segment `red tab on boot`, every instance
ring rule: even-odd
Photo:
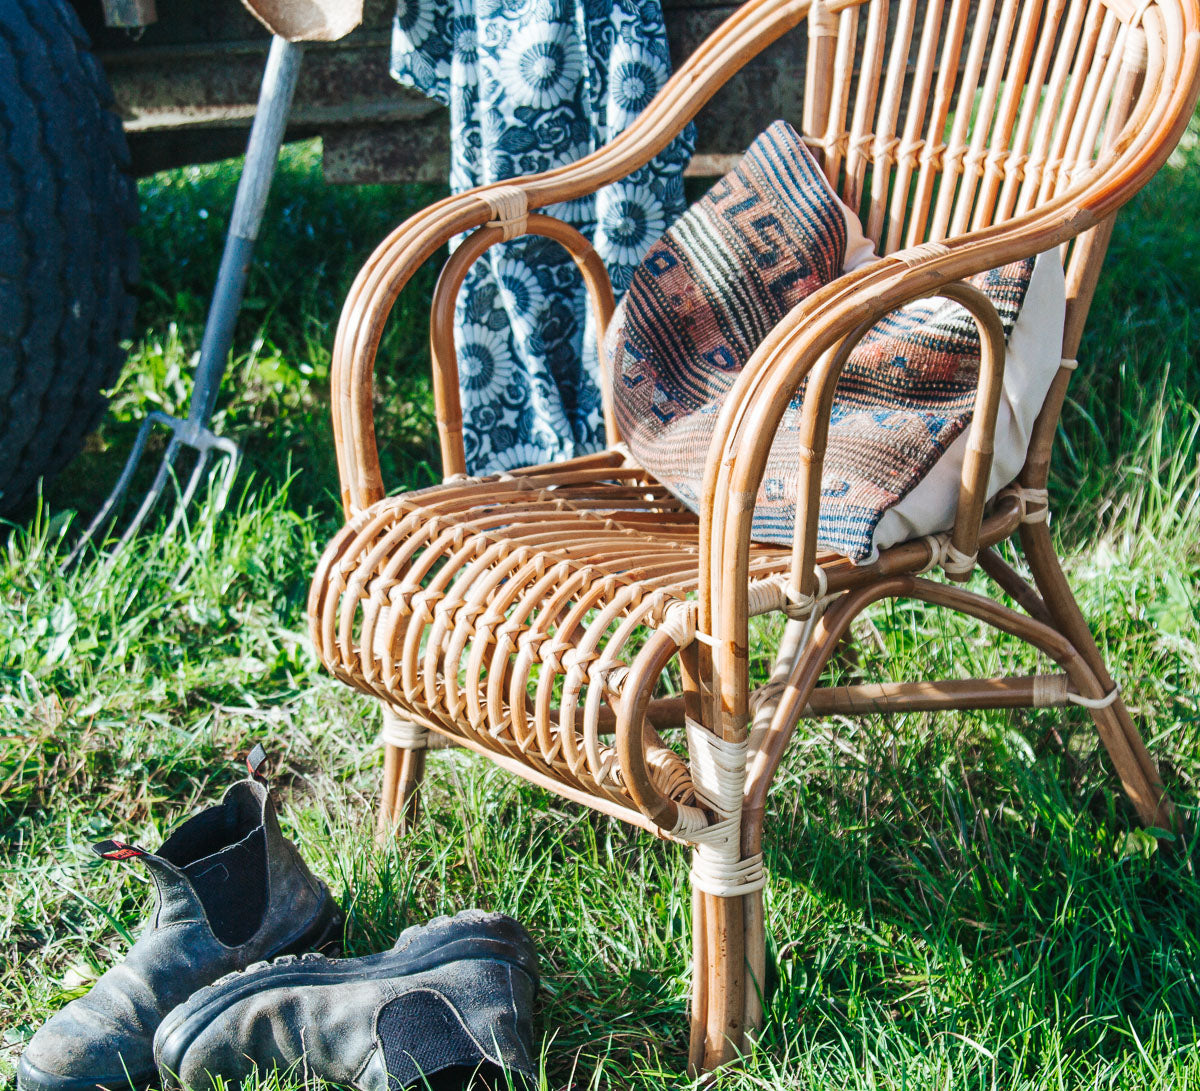
[[[91,845],[92,851],[101,858],[109,860],[125,860],[149,855],[146,851],[140,848],[115,839],[111,839]]]

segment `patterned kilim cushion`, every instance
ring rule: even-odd
[[[847,240],[847,215],[798,135],[786,122],[776,122],[753,142],[741,162],[649,249],[611,323],[604,344],[618,422],[633,456],[691,508],[696,509],[707,450],[722,400],[756,347],[793,306],[841,273]],[[837,389],[823,474],[819,534],[820,544],[861,562],[875,555],[874,531],[882,515],[916,485],[970,422],[981,350],[975,324],[963,308],[947,301],[921,300],[882,319],[852,353]],[[798,468],[796,454],[802,387],[786,412],[770,454],[753,521],[754,538],[787,545],[793,538]],[[1018,316],[1035,262],[1029,259],[970,278],[997,306],[1007,337]]]

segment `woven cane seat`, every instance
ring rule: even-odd
[[[628,666],[648,634],[667,627],[682,646],[694,637],[699,559],[697,518],[663,487],[611,451],[568,462],[485,479],[467,478],[381,500],[349,523],[325,551],[310,604],[314,641],[330,670],[354,687],[382,698],[391,708],[459,741],[510,759],[557,781],[625,802],[613,747],[599,740],[610,731]],[[757,613],[780,605],[790,550],[755,545],[751,565],[758,586]],[[679,803],[692,801],[684,764],[665,748],[648,756],[657,785]]]
[[[696,514],[616,448],[566,462],[485,478],[461,476],[434,487],[382,499],[351,520],[325,550],[308,604],[313,641],[325,665],[344,682],[382,699],[394,711],[463,744],[518,766],[532,779],[607,797],[620,807],[629,806],[614,748],[607,742],[631,664],[651,633],[666,631],[679,649],[698,639],[699,525]],[[750,543],[749,615],[794,610],[787,587],[791,548]],[[688,768],[676,751],[656,739],[646,751],[654,785],[676,803],[693,804]],[[946,536],[886,551],[887,571],[919,571],[944,560]],[[834,552],[818,554],[823,584],[831,593],[870,578],[875,568],[853,565]],[[1019,521],[1016,499],[1008,498],[987,522],[986,542],[1006,536]]]

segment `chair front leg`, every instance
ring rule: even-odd
[[[692,992],[692,1012],[689,1067],[693,1075],[710,1071],[732,1060],[743,1048],[746,986],[745,931],[745,897],[715,896],[693,886],[693,934],[694,956]]]
[[[710,894],[693,885],[693,942],[694,954],[689,1068],[693,1075],[710,1071],[735,1059],[762,1025],[766,962],[764,909],[761,888],[742,895],[725,896]]]
[[[701,659],[694,644],[681,653],[692,770],[699,797],[723,819],[697,836],[692,869],[693,944],[694,948],[689,1066],[693,1074],[710,1071],[734,1059],[744,1049],[746,1036],[760,1028],[762,1012],[761,1000],[765,977],[765,935],[762,904],[761,821],[744,813],[741,802],[745,776],[746,742],[732,743],[720,739],[705,720],[714,703],[700,699],[711,688],[700,684]]]
[[[400,716],[387,705],[382,704],[383,721],[381,736],[384,747],[384,768],[382,792],[377,822],[377,834],[381,839],[398,830],[402,832],[415,821],[419,803],[419,789],[424,773],[430,731],[423,726]]]

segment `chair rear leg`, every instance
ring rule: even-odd
[[[419,804],[419,789],[424,774],[429,733],[428,729],[402,717],[384,704],[381,736],[384,744],[384,768],[382,792],[377,822],[377,834],[382,837],[398,829],[403,831],[415,821]]]
[[[1122,699],[1118,695],[1110,706],[1090,710],[1100,735],[1117,769],[1126,792],[1136,809],[1143,824],[1157,829],[1180,830],[1179,818],[1162,784],[1156,767],[1145,748],[1140,735]],[[1123,766],[1117,762],[1117,749],[1124,750],[1128,756]],[[1112,743],[1114,739],[1119,741],[1115,747]]]
[[[1118,694],[1109,706],[1090,710],[1102,740],[1143,823],[1163,829],[1178,829],[1178,818],[1161,782],[1161,778],[1123,699]],[[1084,660],[1103,689],[1111,693],[1115,684],[1063,571],[1045,523],[1026,523],[1021,528],[1022,546],[1036,585],[1054,622]]]

